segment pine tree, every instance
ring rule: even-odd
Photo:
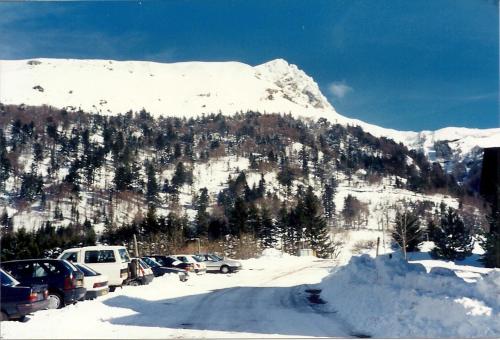
[[[257,197],[260,198],[264,197],[265,193],[266,182],[264,178],[264,174],[261,173],[261,178],[260,178],[257,190]]]
[[[325,216],[327,220],[332,221],[335,216],[335,205],[334,201],[337,183],[333,178],[330,181],[330,183],[326,184],[324,190],[322,198],[323,208],[324,208]]]
[[[198,197],[197,198],[195,207],[196,207],[197,214],[195,219],[196,227],[196,234],[199,236],[207,236],[208,232],[209,224],[209,215],[207,211],[209,200],[208,192],[207,188],[202,188]]]
[[[481,261],[486,267],[495,268],[500,268],[500,211],[495,211],[497,210],[493,209],[488,219],[489,221],[489,227],[490,229],[488,233],[483,233],[483,237],[481,242],[481,246],[485,252],[482,257]]]
[[[276,222],[276,226],[277,232],[280,236],[281,240],[281,246],[283,251],[290,254],[294,254],[294,243],[293,230],[290,226],[290,222],[289,219],[290,215],[286,208],[284,201],[278,213],[278,217]]]
[[[252,234],[255,238],[259,238],[261,233],[262,222],[258,207],[253,203],[250,203],[248,209],[247,220],[248,232]]]
[[[345,225],[348,229],[353,227],[353,223],[356,217],[358,216],[359,212],[360,203],[358,199],[352,195],[348,194],[345,198],[344,201],[344,205],[342,210],[342,214],[344,221]]]
[[[392,236],[397,245],[402,249],[405,260],[407,257],[407,252],[413,251],[417,249],[420,242],[422,242],[422,238],[423,232],[420,226],[420,222],[417,216],[414,211],[409,209],[410,208],[405,207],[405,211],[401,212],[396,210],[395,225]]]
[[[96,244],[96,238],[97,240],[96,234],[94,228],[90,222],[90,221],[86,219],[83,224],[84,230],[85,239],[84,240],[84,244],[87,246],[92,246]]]
[[[333,252],[333,248],[325,218],[321,211],[321,204],[319,200],[315,195],[311,186],[309,186],[305,194],[302,205],[303,205],[303,225],[305,228],[305,238],[318,257],[323,258],[328,258]]]
[[[261,210],[260,219],[261,223],[260,232],[259,238],[261,239],[261,243],[264,248],[272,248],[276,246],[277,240],[277,228],[270,215],[270,211],[265,206]]]
[[[184,183],[191,184],[192,182],[192,173],[186,169],[185,164],[184,166],[183,162],[179,162],[176,167],[171,183],[173,187],[177,188],[181,187]]]
[[[158,199],[158,195],[159,187],[156,179],[154,167],[152,163],[148,162],[146,165],[147,184],[146,187],[146,198],[149,204],[150,203],[156,203]]]
[[[471,230],[465,224],[463,220],[455,209],[448,207],[448,209],[441,213],[439,224],[432,227],[429,231],[430,240],[434,241],[435,247],[432,252],[433,257],[442,258],[452,260],[461,260],[468,256],[472,253],[474,242],[471,234]]]
[[[133,176],[132,171],[129,165],[125,164],[117,167],[115,171],[114,181],[116,190],[119,191],[131,190],[132,188]]]
[[[237,197],[234,205],[230,212],[229,217],[229,226],[231,234],[237,236],[241,235],[242,233],[246,233],[248,228],[247,221],[248,223],[248,210],[247,205],[242,197]]]
[[[308,157],[309,159],[308,154],[305,145],[302,145],[302,148],[300,152],[299,150],[299,158],[301,161],[302,169],[304,176],[308,177],[306,176],[309,174]]]

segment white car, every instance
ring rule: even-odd
[[[176,259],[184,263],[188,263],[193,265],[193,269],[195,273],[206,273],[207,269],[206,264],[204,263],[194,255],[186,255],[180,254],[182,255],[171,255],[171,257]]]
[[[57,258],[67,260],[72,262],[83,263],[97,272],[104,274],[108,277],[108,284],[112,292],[117,286],[122,286],[129,276],[129,264],[131,261],[130,257],[126,248],[122,246],[107,246],[101,245],[99,246],[91,246],[64,250],[62,254]]]
[[[207,268],[207,272],[219,272],[225,274],[231,272],[235,272],[241,270],[242,266],[241,262],[235,260],[223,258],[218,256],[214,254],[200,254],[195,257],[200,259],[206,264]]]
[[[84,299],[94,299],[100,296],[106,295],[109,291],[108,280],[107,276],[99,273],[95,271],[91,268],[81,263],[73,263],[74,266],[82,272],[83,272],[84,276],[83,284],[87,291]]]

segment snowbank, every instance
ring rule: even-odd
[[[375,259],[367,255],[353,257],[348,264],[325,278],[321,284],[323,290],[321,296],[330,303],[327,304],[357,332],[375,337],[432,337],[436,338],[451,337],[465,338],[472,337],[500,337],[500,270],[493,271],[474,282],[466,282],[451,270],[435,269],[428,273],[423,265],[417,263],[411,264],[406,262],[397,254],[393,254],[392,259],[388,256],[381,256]]]

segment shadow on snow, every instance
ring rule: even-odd
[[[126,296],[117,296],[104,301],[104,304],[114,307],[131,309],[138,314],[114,318],[108,320],[113,324],[180,329],[207,330],[213,331],[292,335],[309,337],[318,336],[340,336],[345,337],[351,334],[332,319],[331,312],[321,309],[321,306],[311,304],[308,299],[307,284],[293,287],[234,287],[216,290],[206,293],[154,301]]]

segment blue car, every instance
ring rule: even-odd
[[[84,274],[66,260],[42,259],[31,259],[29,260],[19,260],[3,262],[1,265],[3,269],[23,285],[31,286],[43,284],[48,286],[48,309],[54,309],[61,308],[68,304],[75,303],[83,298],[86,294],[86,290],[83,285]]]
[[[27,315],[39,310],[47,308],[49,303],[47,299],[48,296],[47,285],[24,286],[7,273],[0,269],[0,281],[1,285],[0,294],[0,321],[22,319]]]

